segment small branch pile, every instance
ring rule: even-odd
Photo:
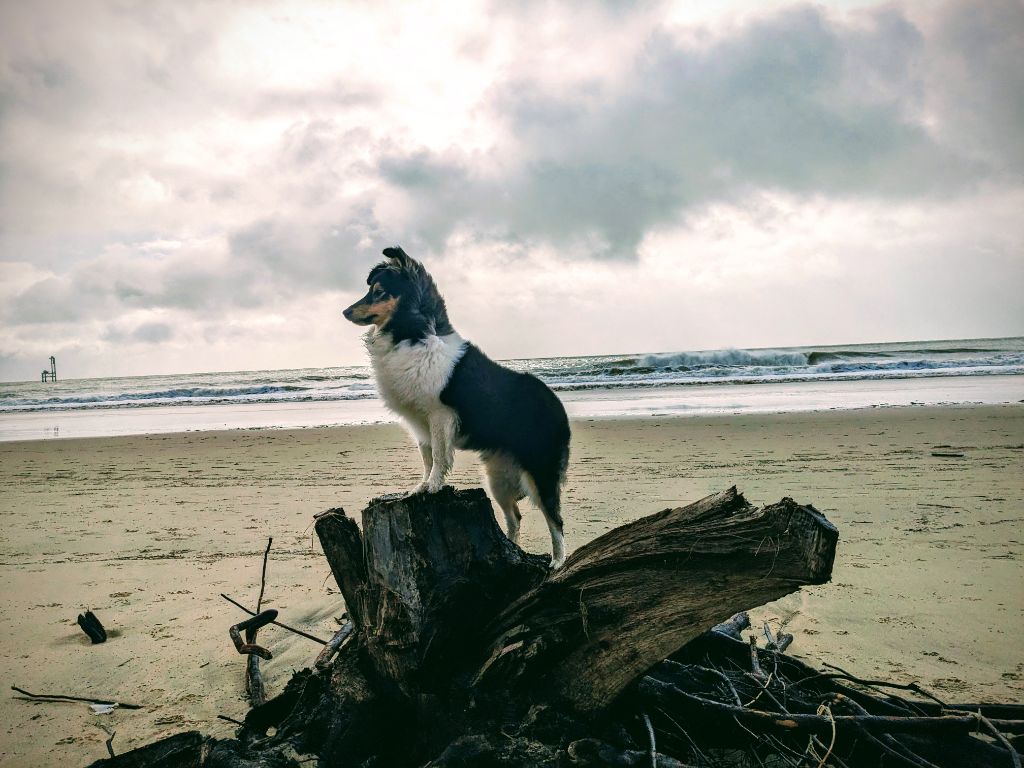
[[[1024,705],[946,704],[914,683],[900,684],[862,679],[829,664],[823,672],[782,653],[790,635],[774,638],[766,625],[767,648],[745,643],[738,632],[750,625],[745,613],[740,613],[651,669],[623,699],[622,705],[649,712],[660,747],[694,766],[748,765],[797,766],[909,766],[916,768],[943,766],[1020,766],[1020,734],[1024,733]],[[914,699],[895,694],[896,689],[915,693]]]

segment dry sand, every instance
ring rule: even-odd
[[[217,595],[224,591],[251,605],[258,591],[261,556],[268,536],[274,536],[265,605],[280,609],[283,620],[328,638],[343,607],[309,528],[314,513],[335,505],[356,513],[374,495],[415,484],[418,454],[398,426],[384,425],[289,431],[235,431],[0,444],[0,498],[3,601],[0,616],[0,680],[34,691],[121,698],[146,707],[97,717],[81,704],[39,704],[0,698],[0,762],[6,765],[85,764],[106,754],[99,722],[114,728],[119,752],[188,727],[227,737],[233,728],[215,715],[243,716],[243,662],[231,645],[225,629],[243,616]],[[832,583],[809,589],[756,612],[797,635],[792,652],[870,677],[918,681],[950,700],[1021,701],[1024,697],[1024,590],[1021,541],[1024,516],[1024,407],[1006,406],[889,409],[766,416],[574,421],[573,457],[565,503],[568,543],[573,548],[627,520],[737,484],[754,503],[769,503],[785,495],[817,505],[839,527],[841,538]],[[277,656],[266,667],[271,694],[280,690],[293,670],[309,665],[319,646],[273,627],[260,634]],[[113,630],[107,644],[92,647],[74,620],[88,606]],[[549,545],[541,516],[530,510],[524,522],[524,547],[545,552]],[[452,480],[458,487],[478,484],[478,464],[469,454],[460,454]],[[934,449],[965,454],[962,458],[934,457]]]

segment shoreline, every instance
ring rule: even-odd
[[[316,429],[214,431],[0,443],[0,510],[7,534],[0,543],[0,575],[7,585],[0,614],[0,677],[27,690],[120,698],[145,707],[98,718],[85,707],[0,700],[0,762],[12,765],[83,763],[106,755],[100,722],[115,728],[119,752],[190,727],[224,737],[233,730],[215,715],[244,715],[243,664],[225,630],[242,616],[218,596],[222,591],[245,603],[255,601],[266,539],[272,535],[265,604],[281,611],[282,620],[321,637],[330,636],[344,607],[309,527],[314,514],[339,505],[356,516],[372,497],[414,485],[419,478],[419,455],[400,425],[380,424]],[[765,620],[797,637],[789,652],[813,663],[832,662],[862,677],[919,683],[948,701],[1024,701],[1024,440],[1024,406],[1014,405],[874,408],[803,413],[573,419],[573,451],[564,505],[570,551],[629,520],[692,501],[735,484],[758,506],[789,496],[819,508],[840,530],[833,579],[751,612],[755,628]],[[270,627],[264,639],[276,656],[265,668],[269,694],[279,693],[292,671],[310,665],[319,646]],[[543,517],[526,504],[521,543],[528,552],[550,551]],[[108,643],[92,647],[74,620],[87,607],[112,631]],[[481,485],[479,462],[460,451],[450,481],[459,488]]]
[[[810,410],[739,412],[639,414],[632,415],[600,414],[581,416],[569,416],[570,426],[587,423],[635,422],[642,423],[661,422],[667,420],[726,421],[744,416],[763,418],[799,416],[813,417],[819,415],[851,416],[909,411],[943,413],[983,408],[1008,409],[1021,408],[1024,402],[1005,401],[996,403],[971,402],[930,404],[917,402],[905,405],[876,405]],[[16,447],[48,442],[75,443],[126,439],[165,438],[190,438],[198,435],[215,437],[221,436],[295,433],[299,435],[310,432],[370,428],[399,430],[404,435],[407,431],[401,420],[388,413],[386,418],[366,423],[320,424],[305,426],[248,426],[206,429],[191,429],[163,432],[65,436],[21,439],[0,439],[0,448]],[[456,453],[468,457],[468,453],[459,448]]]
[[[732,415],[784,413],[810,413],[917,406],[997,405],[1024,402],[1024,375],[946,376],[893,379],[808,382],[781,384],[722,384],[564,391],[559,394],[571,419]],[[263,403],[238,403],[6,412],[0,414],[0,442],[154,434],[173,434],[200,431],[318,428],[393,423],[395,418],[378,399]]]

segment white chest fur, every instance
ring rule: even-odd
[[[426,424],[430,414],[444,407],[440,401],[440,395],[450,379],[453,369],[465,351],[466,342],[456,333],[443,336],[430,335],[424,341],[414,344],[407,341],[393,344],[390,336],[371,329],[364,338],[370,357],[380,395],[388,407],[411,422],[414,429]]]

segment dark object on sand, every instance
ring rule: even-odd
[[[830,578],[838,532],[817,510],[788,499],[757,509],[733,489],[620,527],[580,548],[559,571],[548,571],[548,557],[525,553],[501,534],[484,491],[444,489],[439,494],[377,498],[363,511],[361,528],[340,509],[318,516],[315,527],[355,629],[330,662],[295,674],[281,694],[250,711],[235,740],[204,739],[187,760],[158,763],[163,766],[341,765],[442,766],[715,765],[734,761],[775,765],[890,765],[1010,764],[1017,756],[1005,735],[1024,731],[1020,707],[957,711],[936,702],[904,699],[840,672],[820,672],[779,652],[784,638],[769,637],[770,651],[739,640],[747,622],[739,615],[718,633],[711,628],[727,616]],[[95,765],[135,765],[127,754]]]
[[[11,689],[28,699],[53,702],[82,702],[92,704],[113,705],[123,709],[130,709],[134,710],[143,708],[139,705],[126,703],[108,699],[75,696],[59,694],[39,694],[31,693],[19,687],[11,685]]]
[[[330,641],[322,639],[278,621],[274,620],[271,624],[282,628],[292,633],[305,638],[322,645],[327,645]],[[226,594],[222,593],[219,595],[225,600],[249,615],[254,617],[258,615],[258,611],[253,611]]]
[[[271,652],[255,643],[255,633],[258,629],[271,623],[277,618],[278,611],[274,609],[268,609],[251,618],[229,627],[229,634],[239,654],[248,655],[255,655],[268,660],[273,657]],[[246,637],[243,641],[242,632],[246,632]]]
[[[83,614],[79,614],[77,618],[77,623],[89,637],[94,645],[107,641],[107,632],[99,620],[92,611],[87,611]]]
[[[203,764],[204,745],[205,739],[199,731],[187,731],[121,754],[116,757],[99,761],[92,765],[115,765],[121,768],[198,768]],[[238,767],[251,765],[248,763],[235,763]]]

